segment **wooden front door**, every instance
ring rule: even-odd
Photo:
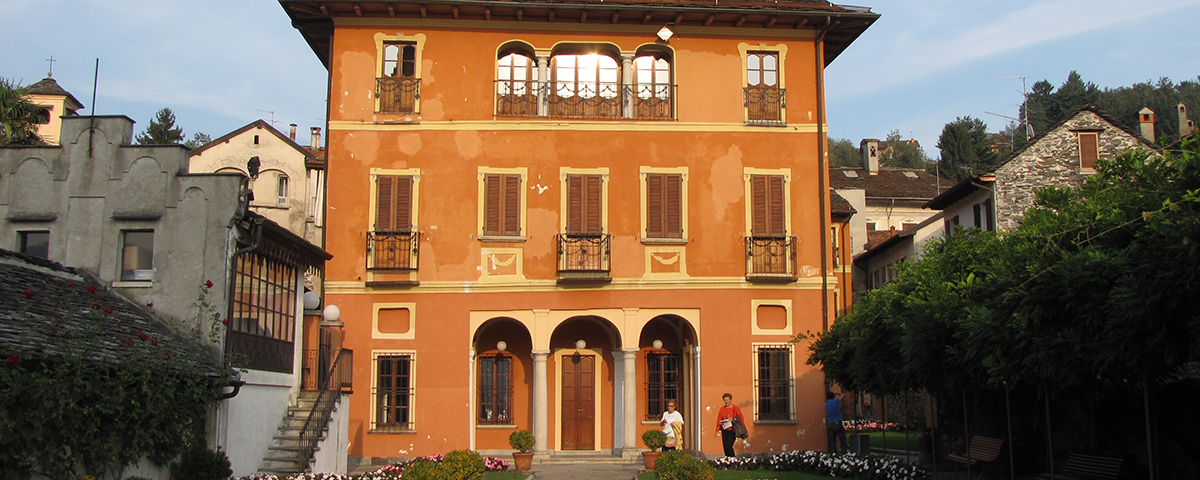
[[[584,355],[576,354],[563,357],[562,377],[561,381],[562,395],[561,431],[562,435],[561,446],[563,450],[595,450],[595,387],[594,383],[595,359],[594,355]]]

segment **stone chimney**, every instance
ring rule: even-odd
[[[1187,107],[1185,103],[1181,102],[1177,104],[1179,124],[1179,137],[1183,138],[1191,134],[1196,130],[1195,122],[1188,117],[1187,112]]]
[[[289,138],[293,141],[295,141],[296,137],[297,128],[297,124],[294,123],[290,124]]]
[[[878,139],[863,139],[860,144],[860,150],[862,157],[862,165],[869,175],[877,175],[879,170],[879,156]]]
[[[1138,112],[1139,116],[1140,132],[1141,136],[1149,142],[1151,143],[1155,142],[1155,113],[1152,109],[1145,107]]]
[[[321,127],[311,127],[311,139],[310,148],[314,149],[318,149],[321,144]]]

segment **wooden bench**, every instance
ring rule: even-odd
[[[1055,480],[1114,480],[1118,478],[1121,472],[1123,461],[1122,459],[1107,456],[1077,452],[1070,452],[1066,465],[1061,472],[1053,475]],[[1038,480],[1048,480],[1052,478],[1051,473],[1043,473],[1038,476]]]
[[[1004,440],[976,435],[971,438],[967,453],[961,455],[955,454],[948,455],[947,459],[960,465],[955,466],[955,473],[961,465],[973,466],[979,463],[990,463],[995,461],[1000,455]],[[982,478],[982,470],[979,477]]]

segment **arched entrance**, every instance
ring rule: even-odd
[[[639,417],[647,421],[658,421],[665,410],[667,402],[674,401],[677,409],[685,419],[681,440],[684,449],[695,450],[699,439],[700,412],[698,355],[696,355],[697,335],[691,324],[677,315],[666,314],[654,317],[644,325],[639,335],[638,354],[640,385],[638,412]]]
[[[483,322],[475,332],[472,342],[473,360],[472,396],[471,400],[474,443],[476,449],[509,449],[507,438],[513,429],[532,429],[533,408],[532,401],[532,336],[524,324],[510,317],[495,317]]]
[[[555,396],[555,450],[599,450],[611,447],[612,438],[604,432],[612,432],[613,412],[612,392],[613,384],[613,352],[621,349],[620,336],[615,326],[605,318],[587,315],[568,318],[556,327],[550,339],[551,360],[554,364],[553,389]]]

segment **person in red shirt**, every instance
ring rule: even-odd
[[[745,420],[740,408],[732,403],[732,395],[726,392],[723,396],[724,406],[719,410],[717,419],[718,421],[716,434],[722,438],[725,456],[729,457],[736,456],[733,447],[736,437],[732,421],[734,417],[738,418],[742,425],[745,425]]]

